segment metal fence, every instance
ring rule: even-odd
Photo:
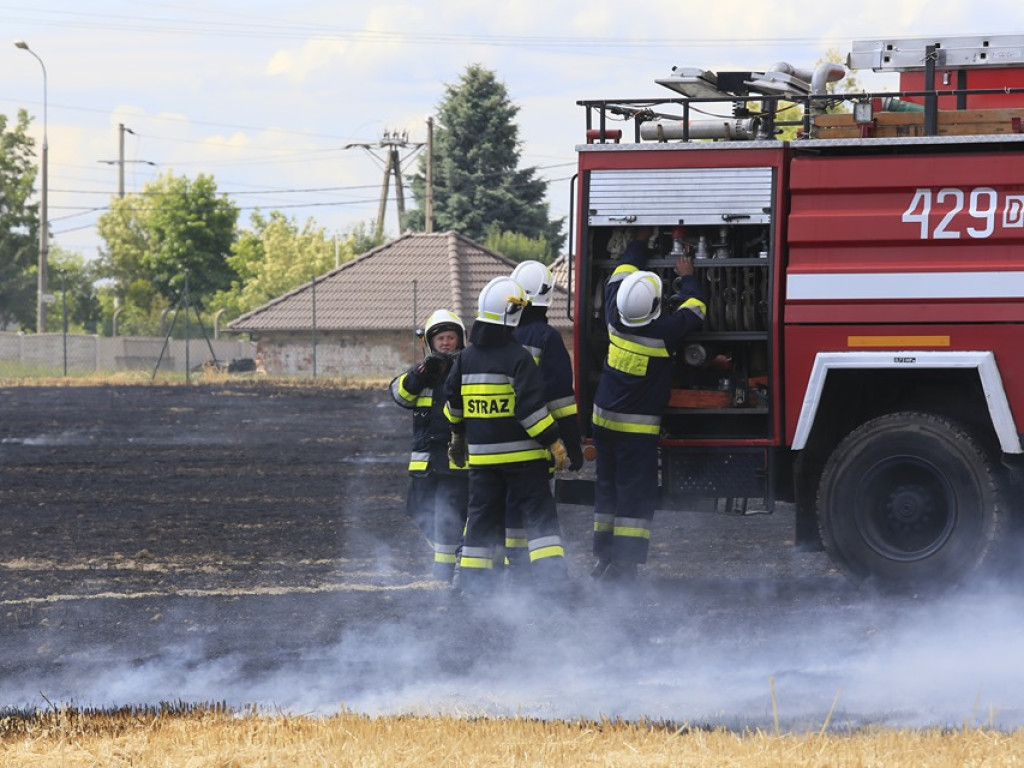
[[[30,334],[0,332],[0,378],[9,379],[51,377],[68,377],[135,372],[153,375],[176,373],[186,374],[214,365],[225,371],[232,362],[252,360],[255,356],[255,344],[249,341],[199,338],[186,340],[158,337],[105,337],[90,335],[56,333]]]

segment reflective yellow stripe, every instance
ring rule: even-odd
[[[497,395],[514,394],[514,390],[510,383],[477,383],[473,384],[461,384],[461,393],[463,396],[472,395]]]
[[[506,537],[505,542],[505,548],[517,548],[522,549],[527,546],[527,540],[525,536],[521,538],[510,538]]]
[[[462,411],[460,410],[456,412],[451,410],[448,403],[446,403],[443,410],[448,421],[454,424],[459,423],[463,421]]]
[[[539,447],[534,450],[516,451],[512,452],[477,455],[470,454],[469,459],[469,466],[485,466],[533,460],[550,460],[550,455],[549,450]]]
[[[554,421],[550,414],[547,414],[534,425],[526,429],[527,434],[531,437],[536,437],[547,429],[554,425]]]
[[[407,374],[403,374],[395,383],[397,387],[397,394],[404,400],[410,403],[414,402],[417,396],[407,390],[404,386],[404,382]]]
[[[493,569],[493,558],[483,558],[462,556],[459,562],[460,568],[483,569]]]
[[[706,304],[700,300],[695,298],[691,298],[684,301],[679,307],[679,309],[686,309],[690,311],[694,311],[702,318],[704,318],[706,314]]]
[[[608,363],[610,367],[621,372],[640,377],[646,376],[649,356],[621,348],[613,342],[608,351]]]
[[[612,534],[616,536],[644,539],[651,539],[651,531],[647,528],[643,528],[620,526],[615,526]]]
[[[555,419],[559,419],[577,413],[577,407],[575,397],[571,395],[569,396],[552,400],[547,403],[547,407],[551,415]]]
[[[415,406],[419,408],[428,408],[432,407],[433,401],[432,395],[427,397],[419,396],[415,402]]]
[[[428,469],[429,461],[420,461],[410,461],[408,467],[408,471],[424,471]]]
[[[456,564],[456,556],[454,553],[450,554],[444,553],[435,553],[434,562],[444,564]]]
[[[639,434],[649,434],[658,435],[660,432],[660,425],[656,424],[646,424],[622,421],[602,416],[595,412],[592,417],[593,424],[615,431]]]
[[[629,274],[640,270],[637,266],[629,264],[620,264],[613,272],[611,277],[620,279]]]
[[[546,404],[532,413],[518,420],[522,426],[532,437],[536,436],[530,432],[539,424],[545,420],[551,418]]]
[[[564,557],[564,547],[560,545],[554,545],[535,549],[530,552],[530,563],[543,559],[555,557]]]
[[[595,519],[594,524],[594,532],[602,532],[609,533],[613,531],[614,527],[612,521],[599,521]]]
[[[649,341],[656,342],[660,342],[658,346],[645,344],[635,340],[626,338],[613,330],[609,338],[610,342],[617,347],[639,354],[651,357],[667,358],[671,355],[668,350],[660,340],[652,339]]]
[[[848,347],[890,347],[900,349],[911,349],[917,347],[949,347],[952,343],[949,335],[926,336],[901,335],[879,336],[848,336],[847,343]]]
[[[578,410],[576,404],[572,403],[573,404],[551,411],[551,415],[554,419],[558,419],[577,414]]]

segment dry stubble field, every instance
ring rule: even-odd
[[[192,386],[5,387],[0,406],[0,758],[3,765],[567,765],[1003,765],[1021,759],[1019,700],[986,678],[997,671],[964,665],[962,685],[919,687],[937,647],[965,642],[959,633],[917,642],[900,633],[938,612],[914,601],[878,604],[844,582],[819,553],[794,553],[788,513],[742,517],[708,513],[659,515],[651,562],[636,594],[606,594],[587,583],[589,513],[580,507],[561,510],[574,576],[582,585],[578,605],[552,607],[512,594],[492,606],[460,606],[427,580],[424,548],[402,513],[408,418],[380,392],[240,384]],[[998,628],[996,643],[1019,635],[1012,626]]]

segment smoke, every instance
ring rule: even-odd
[[[884,597],[855,589],[834,572],[823,553],[792,552],[792,514],[750,517],[704,513],[660,515],[656,521],[651,561],[634,589],[610,589],[587,578],[590,516],[567,516],[563,521],[577,595],[566,603],[543,599],[527,590],[503,591],[487,601],[460,600],[422,580],[427,548],[401,512],[407,442],[394,437],[390,454],[379,446],[399,432],[393,406],[363,409],[358,433],[337,463],[337,540],[329,548],[338,570],[324,573],[292,561],[254,563],[250,587],[170,591],[151,562],[145,595],[110,594],[113,579],[77,564],[93,583],[46,602],[0,598],[0,708],[45,708],[57,702],[86,707],[218,702],[300,714],[329,714],[344,709],[374,715],[406,713],[581,719],[615,718],[732,727],[795,730],[883,725],[898,727],[988,725],[1008,730],[1024,726],[1024,599],[1011,584],[974,586],[938,598]],[[67,432],[49,440],[87,439]],[[21,563],[26,580],[37,577]]]
[[[302,612],[270,611],[263,627],[208,628],[209,637],[164,645],[142,653],[130,645],[80,649],[59,668],[35,667],[22,677],[7,675],[1,689],[4,706],[39,706],[56,700],[95,707],[153,704],[166,701],[221,702],[240,708],[251,705],[300,714],[337,712],[340,708],[375,715],[403,713],[572,719],[617,718],[740,728],[773,728],[777,712],[781,728],[793,730],[852,727],[875,724],[900,727],[982,725],[1011,729],[1024,724],[1024,659],[1019,640],[1024,624],[1024,599],[1010,591],[972,590],[930,601],[799,590],[796,595],[755,584],[726,584],[715,601],[713,589],[688,590],[684,581],[609,594],[589,587],[568,606],[527,594],[510,594],[467,605],[435,589],[381,590],[345,596],[336,607],[365,617],[342,622],[333,640],[310,642],[325,626],[303,627],[288,621]],[[195,614],[184,604],[167,622]],[[375,614],[382,603],[391,603],[383,617]]]

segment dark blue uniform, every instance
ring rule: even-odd
[[[609,336],[609,349],[595,397],[592,417],[597,454],[594,529],[594,553],[599,560],[633,565],[646,563],[649,546],[651,524],[658,499],[658,443],[661,419],[670,397],[673,365],[672,355],[681,345],[686,335],[702,325],[705,308],[696,277],[682,277],[680,293],[682,301],[675,313],[662,315],[641,327],[629,328],[620,321],[616,301],[621,281],[629,274],[644,268],[647,251],[642,242],[633,241],[622,256],[622,262],[609,279],[605,289],[605,310]]]
[[[406,501],[406,510],[430,544],[433,552],[433,575],[440,580],[450,581],[455,571],[457,555],[466,518],[468,501],[468,473],[466,469],[456,467],[449,462],[447,451],[451,428],[444,414],[443,384],[447,374],[447,368],[433,378],[419,370],[421,366],[415,366],[391,381],[390,390],[395,402],[413,411],[413,431],[412,450],[408,467],[411,478]]]
[[[555,420],[569,457],[571,468],[578,470],[583,464],[580,429],[578,419],[571,360],[560,333],[547,322],[547,307],[530,306],[525,308],[518,326],[513,333],[513,338],[530,353],[540,370],[544,385],[544,395],[549,413]],[[526,547],[526,537],[521,518],[517,517],[514,509],[509,509],[506,518],[505,549],[511,563],[519,559],[516,555]]]
[[[529,353],[512,339],[508,328],[477,321],[471,332],[472,344],[458,357],[448,378],[446,412],[454,431],[465,431],[470,472],[469,508],[463,547],[459,561],[460,585],[465,592],[488,591],[495,582],[494,560],[501,549],[506,509],[523,520],[531,568],[539,585],[557,587],[568,579],[557,513],[548,482],[551,454],[546,447],[559,439],[558,428],[547,407],[540,372]]]

